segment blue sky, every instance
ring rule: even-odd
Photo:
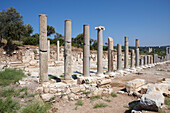
[[[106,30],[103,33],[103,43],[107,42],[109,36],[114,39],[114,45],[120,44],[124,45],[124,36],[129,36],[129,46],[135,46],[135,40],[137,37],[140,41],[140,46],[151,46],[166,45],[170,45],[170,0],[0,0],[0,10],[5,9],[11,6],[17,9],[18,12],[23,16],[24,24],[31,24],[34,29],[34,33],[39,33],[39,19],[38,14],[47,14],[47,21],[48,25],[55,27],[56,32],[64,34],[64,20],[68,19],[72,19],[72,37],[76,37],[78,34],[83,32],[83,24],[90,24],[90,37],[97,40],[97,32],[94,28],[97,26],[104,26]]]

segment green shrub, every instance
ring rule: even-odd
[[[23,39],[23,44],[26,45],[38,45],[39,43],[39,37],[27,37]]]
[[[51,106],[51,103],[46,103],[34,102],[36,103],[31,104],[33,103],[27,105],[22,111],[22,113],[46,113],[48,109],[49,110]]]
[[[94,100],[101,99],[101,96],[99,95],[95,95],[97,96],[93,96],[89,99],[93,101]]]
[[[0,86],[6,86],[10,84],[11,83],[15,83],[19,81],[21,79],[23,79],[21,78],[27,76],[25,75],[24,75],[23,71],[19,69],[20,70],[16,69],[9,68],[5,69],[5,70],[0,72]]]
[[[112,102],[111,101],[110,99],[104,99],[104,101],[108,102]]]
[[[117,94],[113,92],[111,94],[112,97],[117,97]]]
[[[93,108],[96,109],[96,108],[107,107],[108,105],[104,103],[98,103],[100,104],[95,104]]]
[[[76,105],[82,106],[83,105],[83,101],[82,100],[78,100],[75,104]]]
[[[3,90],[0,92],[0,96],[7,97],[11,96],[15,93],[14,88],[9,88],[11,89]]]
[[[19,103],[11,99],[11,97],[7,97],[6,100],[4,100],[0,99],[0,113],[12,113],[20,109],[20,107]]]

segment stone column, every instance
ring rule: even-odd
[[[83,38],[84,36],[83,41],[84,45],[83,46],[83,75],[86,76],[90,76],[90,45],[89,30],[89,25],[84,25],[83,28]]]
[[[135,68],[135,64],[134,57],[134,49],[132,49],[131,52],[131,69]]]
[[[169,59],[169,48],[167,46],[165,51],[166,55],[166,61],[170,60]]]
[[[103,64],[102,66],[103,58],[103,30],[104,30],[106,29],[102,26],[98,26],[100,27],[95,27],[95,30],[97,30],[97,41],[98,45],[97,54],[97,76],[99,76],[103,75]]]
[[[65,26],[64,39],[65,43],[64,48],[64,79],[66,80],[70,80],[72,75],[72,53],[71,38],[72,38],[71,33],[71,20],[65,20]]]
[[[44,14],[40,14],[39,17],[39,49],[40,53],[39,51],[40,63],[39,61],[40,65],[39,63],[40,67],[40,83],[47,82],[48,80],[48,54],[47,50],[48,52],[47,33],[47,16]]]
[[[122,51],[121,44],[117,44],[117,69],[118,71],[122,70]]]
[[[123,46],[125,46],[124,59],[124,68],[127,69],[128,68],[128,64],[129,54],[128,56],[129,52],[128,41],[128,37],[124,37],[125,39],[125,45]]]
[[[48,40],[48,61],[50,61],[50,40]]]
[[[144,56],[144,65],[147,65],[147,56]]]
[[[150,64],[153,64],[153,56],[151,54],[150,59]]]
[[[136,39],[136,67],[139,67],[139,39]]]
[[[113,71],[113,39],[110,37],[108,37],[108,74],[112,73]]]
[[[143,66],[143,57],[141,57],[140,60],[140,66]]]
[[[147,59],[147,64],[150,64],[150,56],[148,54]]]
[[[158,56],[159,55],[155,54],[153,56],[153,63],[157,63],[158,61]]]
[[[60,49],[59,41],[57,41],[57,61],[59,61]]]

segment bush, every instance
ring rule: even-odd
[[[76,105],[83,106],[83,101],[82,100],[78,100],[75,104]]]
[[[108,105],[104,103],[98,103],[100,104],[95,104],[93,108],[96,109],[96,108],[107,107]]]
[[[5,70],[0,72],[0,86],[6,86],[10,84],[11,83],[15,83],[19,81],[21,79],[23,79],[21,78],[26,76],[23,72],[23,71],[19,69],[20,70],[16,69],[9,68],[5,69]]]
[[[23,39],[23,44],[26,45],[38,45],[39,43],[39,37],[27,37]]]
[[[11,99],[11,97],[7,97],[7,99],[5,100],[0,99],[0,113],[10,113],[15,112],[15,111],[20,109],[20,107],[19,103]]]
[[[33,104],[28,104],[22,111],[22,113],[46,113],[48,109],[49,110],[51,106],[51,103],[44,103],[36,102]]]
[[[117,97],[117,93],[116,95],[113,91],[111,94],[112,97]]]

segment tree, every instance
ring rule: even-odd
[[[11,45],[12,44],[12,40],[20,40],[20,38],[24,35],[25,27],[23,24],[23,22],[22,18],[23,18],[20,14],[15,8],[11,7],[6,10],[8,11],[2,10],[0,13],[0,35],[1,35],[0,37],[6,39],[7,41],[7,45]]]
[[[47,25],[47,36],[51,36],[50,35],[55,33],[55,28],[52,26]]]
[[[80,47],[83,48],[83,33],[79,34],[75,37],[77,38],[72,38],[72,45],[76,47]]]
[[[33,34],[33,27],[29,24],[27,25],[25,25],[25,36],[28,37],[29,37],[32,32]]]

